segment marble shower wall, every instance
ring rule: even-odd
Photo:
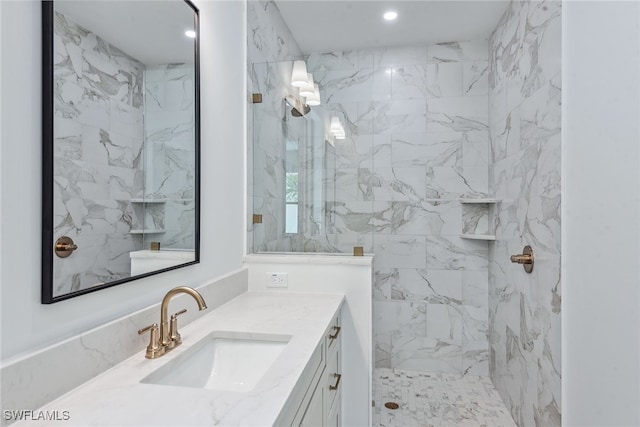
[[[181,249],[193,249],[195,245],[195,208],[194,199],[195,177],[195,147],[194,70],[192,65],[174,64],[150,68],[144,71],[145,85],[145,109],[144,190],[138,197],[146,199],[162,199],[164,203],[133,204],[140,223],[137,227],[147,229],[164,229],[164,233],[145,233],[143,247],[148,249],[151,241],[159,241],[162,248]]]
[[[462,239],[463,210],[459,197],[485,197],[488,192],[488,49],[486,40],[412,47],[364,50],[309,55],[308,65],[321,89],[324,117],[338,115],[346,126],[347,139],[336,141],[327,151],[326,186],[326,234],[299,236],[292,250],[319,250],[350,253],[355,245],[364,246],[365,251],[375,253],[374,330],[376,367],[478,375],[488,375],[487,311],[488,271],[488,242]],[[473,210],[464,211],[473,216]]]
[[[263,223],[251,227],[250,246],[256,251],[337,252],[351,253],[354,245],[376,254],[375,317],[376,366],[461,374],[488,375],[487,311],[488,273],[488,243],[462,239],[463,210],[458,198],[488,195],[488,56],[487,40],[427,46],[314,54],[307,58],[308,67],[320,85],[323,102],[306,119],[284,120],[285,108],[282,99],[288,91],[292,60],[250,64],[251,90],[263,93],[263,103],[251,106],[253,145],[253,193],[249,196],[255,212],[263,214]],[[321,164],[323,203],[309,197],[300,198],[306,216],[321,217],[322,222],[302,221],[298,235],[284,235],[285,139],[293,134],[301,134],[297,124],[305,122],[307,139],[301,165]],[[347,132],[346,140],[325,143],[327,117],[340,115]],[[302,167],[301,176],[308,178],[303,190],[308,194],[309,175]],[[318,143],[322,148],[323,163],[316,160]],[[473,209],[464,211],[474,217]]]
[[[561,78],[561,3],[555,1],[525,2],[513,1],[490,38],[489,107],[491,147],[490,190],[500,200],[494,225],[497,241],[489,247],[489,317],[490,375],[497,389],[519,426],[561,426],[561,360],[560,319],[561,315],[560,238]],[[521,252],[525,244],[532,245],[535,256],[535,267],[532,274],[526,274],[521,267],[510,263],[509,256]]]
[[[303,57],[302,52],[283,19],[275,3],[271,0],[249,0],[247,4],[247,24],[248,32],[247,49],[248,85],[247,140],[249,141],[247,149],[248,189],[247,248],[258,248],[253,251],[272,250],[288,251],[290,247],[290,239],[284,235],[285,165],[284,96],[294,91],[290,84],[292,61]],[[251,93],[263,93],[263,104],[251,104]],[[262,213],[264,224],[252,225],[252,213]]]
[[[143,135],[143,64],[56,12],[54,27],[55,36],[54,83],[59,94],[54,101],[56,122],[54,133],[55,144],[54,161],[54,234],[71,236],[80,248],[72,257],[62,259],[54,256],[54,296],[129,276],[130,270],[129,251],[142,249],[141,239],[129,234],[135,214],[129,200],[141,193],[143,184],[142,159]]]

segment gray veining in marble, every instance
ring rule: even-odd
[[[131,273],[129,253],[149,247],[149,241],[160,241],[165,248],[193,248],[195,231],[194,200],[195,130],[194,101],[194,75],[192,66],[168,65],[149,68],[57,12],[54,27],[54,77],[58,95],[55,99],[54,160],[54,234],[71,236],[81,249],[66,259],[54,258],[54,296],[129,277]],[[131,199],[167,199],[163,204],[142,204]],[[141,229],[166,230],[162,233],[148,235],[129,233]]]
[[[513,1],[488,41],[462,41],[426,46],[372,49],[312,54],[305,59],[320,86],[324,104],[316,109],[320,115],[339,116],[347,129],[347,139],[308,147],[308,167],[324,152],[322,171],[323,204],[304,201],[314,221],[302,224],[302,233],[287,237],[269,225],[254,227],[253,250],[336,251],[349,252],[354,244],[376,253],[374,300],[375,367],[404,369],[490,376],[519,426],[560,424],[560,325],[561,293],[560,270],[560,2]],[[267,170],[266,180],[254,179],[256,188],[276,187],[284,167],[277,137],[268,140],[275,144],[265,148],[269,161],[256,160],[253,171]],[[509,255],[520,252],[524,244],[533,244],[539,264],[531,277],[509,263]],[[261,191],[256,205],[266,209],[264,214],[276,223],[280,217],[276,192]],[[299,131],[282,125],[282,112],[277,109],[267,133],[300,135]],[[501,201],[494,208],[478,205],[459,205],[458,197],[479,198],[489,195]],[[496,235],[496,243],[459,239],[460,233]],[[265,80],[254,72],[251,83],[278,92],[277,79]],[[295,60],[294,56],[271,61]]]
[[[381,368],[374,371],[374,386],[373,395],[374,405],[372,426],[377,427],[431,427],[446,426],[469,427],[514,427],[515,425],[494,387],[488,379],[472,375],[461,378],[457,375],[424,373],[407,370],[394,370]],[[384,407],[387,402],[398,402],[399,408],[395,410]]]
[[[309,131],[311,121],[290,118],[280,95],[293,89],[287,83],[292,61],[252,64],[252,89],[263,94],[263,103],[253,105],[253,211],[263,214],[263,223],[252,226],[250,240],[254,251],[294,251],[351,252],[354,245],[376,253],[375,308],[376,366],[476,375],[488,375],[487,310],[487,242],[459,239],[461,232],[487,233],[488,217],[465,211],[457,199],[462,196],[480,197],[488,194],[488,175],[487,50],[482,57],[476,49],[481,43],[462,43],[465,48],[476,47],[467,56],[453,45],[434,50],[457,56],[446,61],[426,61],[429,47],[390,49],[312,54],[306,60],[320,85],[324,103],[314,109],[320,117],[340,116],[348,133],[346,140],[328,142],[323,139],[305,138],[301,125]],[[300,171],[302,206],[310,219],[301,221],[299,234],[285,234],[283,221],[285,157],[284,143],[295,139],[303,150],[300,157],[304,170]],[[437,70],[458,69],[453,77]],[[314,186],[315,173],[321,173],[320,187]],[[318,204],[313,197],[319,190],[322,202]]]
[[[142,241],[128,233],[135,221],[135,214],[129,200],[142,191],[143,179],[142,162],[143,132],[143,75],[145,66],[57,12],[54,23],[54,42],[56,46],[54,77],[58,95],[54,101],[56,121],[54,138],[59,146],[54,153],[54,235],[70,235],[83,250],[66,259],[54,257],[54,296],[130,276],[128,252],[142,248]]]
[[[489,258],[489,365],[491,377],[499,393],[519,426],[561,426],[561,361],[560,338],[561,294],[560,261],[560,117],[561,3],[556,1],[518,2],[514,1],[500,21],[490,40],[489,79],[489,104],[491,144],[490,186],[492,194],[502,202],[496,206],[494,227],[497,241],[491,247]],[[509,255],[521,252],[525,243],[533,246],[537,264],[531,276],[509,262]]]

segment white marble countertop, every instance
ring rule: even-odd
[[[323,338],[326,329],[342,304],[344,296],[340,294],[289,293],[283,292],[247,292],[181,329],[183,344],[164,356],[153,360],[146,359],[141,352],[34,412],[34,417],[40,411],[57,414],[60,419],[67,410],[69,420],[50,421],[60,426],[259,426],[273,425],[317,346]],[[149,374],[180,355],[201,339],[216,331],[243,333],[257,333],[287,335],[292,337],[280,356],[252,391],[244,393],[139,383]],[[19,421],[15,426],[43,426],[43,420]],[[195,303],[184,308],[195,310]],[[172,306],[171,310],[176,311],[182,308]]]

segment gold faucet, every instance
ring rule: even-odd
[[[200,311],[207,308],[206,304],[202,296],[195,290],[189,287],[182,286],[171,289],[164,297],[161,304],[161,315],[159,332],[156,323],[139,330],[137,334],[142,334],[150,330],[150,342],[147,349],[145,358],[153,359],[161,356],[182,343],[180,335],[177,329],[177,316],[183,314],[187,311],[184,309],[172,315],[169,323],[168,318],[168,306],[171,299],[176,295],[181,293],[185,293],[193,297],[196,301]]]

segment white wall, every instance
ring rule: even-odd
[[[371,425],[372,368],[373,364],[372,347],[372,286],[373,274],[371,257],[353,257],[341,255],[305,254],[260,254],[245,256],[245,264],[249,270],[249,290],[253,291],[341,293],[346,295],[342,311],[341,323],[342,345],[342,369],[345,374],[342,384],[342,423],[346,426],[366,426]],[[288,289],[266,288],[266,275],[273,272],[288,273]]]
[[[202,207],[201,216],[201,264],[49,305],[40,304],[41,190],[41,82],[41,18],[40,1],[0,2],[1,32],[1,154],[0,180],[1,190],[0,235],[2,256],[0,260],[1,360],[36,349],[84,331],[138,309],[158,302],[168,289],[179,284],[196,286],[241,266],[244,249],[245,172],[244,167],[245,158],[246,18],[246,5],[239,1],[211,1],[197,0],[201,21]]]
[[[562,167],[563,195],[563,319],[563,421],[566,426],[640,426],[640,273],[638,266],[640,255],[640,2],[595,2],[569,1],[564,4],[563,21],[563,163]]]

